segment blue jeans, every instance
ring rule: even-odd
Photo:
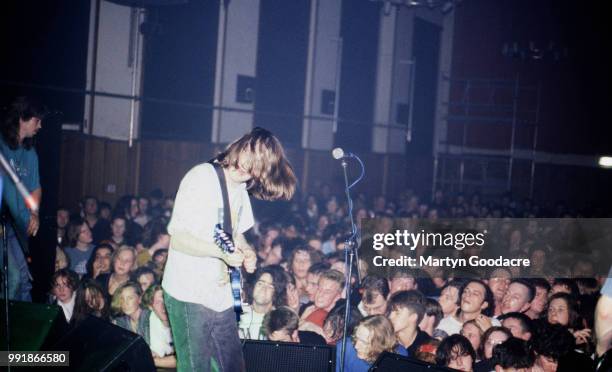
[[[173,340],[177,358],[177,371],[206,371],[239,372],[245,370],[244,362],[235,313],[232,308],[219,313],[199,304],[179,301],[164,291],[164,299],[172,331]]]
[[[31,294],[30,292],[32,288],[31,281],[31,276],[22,249],[12,228],[7,226],[8,263],[9,300],[26,301],[31,302]],[[0,249],[0,265],[3,265],[3,258],[2,249]],[[4,247],[3,246],[2,242],[0,242],[0,248]]]

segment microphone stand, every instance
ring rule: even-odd
[[[1,272],[3,289],[5,320],[6,348],[6,352],[10,351],[10,342],[9,309],[9,295],[8,264],[8,241],[5,221],[4,217],[0,216],[0,227],[2,230],[2,245],[3,263]],[[0,176],[0,211],[2,206],[3,181],[3,177]]]
[[[353,203],[350,194],[350,189],[358,183],[362,179],[365,174],[365,168],[360,158],[353,154],[341,158],[341,163],[343,170],[345,185],[345,193],[347,198],[348,208],[348,213],[351,225],[351,234],[345,242],[344,255],[345,253],[346,292],[346,296],[344,320],[342,339],[340,366],[340,372],[344,372],[348,324],[349,323],[351,308],[351,282],[354,257],[357,257],[358,285],[361,279],[358,254],[359,232],[353,217]],[[347,171],[347,157],[355,158],[359,163],[361,167],[361,174],[356,181],[349,185]]]

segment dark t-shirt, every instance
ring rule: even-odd
[[[299,338],[300,340],[300,344],[317,345],[326,345],[326,342],[324,338],[320,335],[314,332],[308,331],[298,331]]]
[[[593,360],[588,356],[582,353],[573,350],[559,358],[557,372],[589,371],[593,371],[595,366]]]
[[[112,236],[111,231],[110,222],[107,220],[99,217],[96,223],[93,227],[90,227],[92,231],[93,244],[97,245],[99,243],[103,240],[108,240]]]
[[[418,332],[416,337],[412,344],[410,346],[406,347],[409,356],[414,356],[418,350],[418,349],[422,344],[431,340],[432,338],[425,332],[418,329]]]
[[[105,273],[97,276],[95,280],[98,284],[100,284],[104,291],[104,293],[106,297],[109,302],[112,297],[109,292],[109,284],[111,273]]]
[[[495,369],[491,359],[485,359],[487,360],[482,360],[474,364],[474,372],[489,372]]]

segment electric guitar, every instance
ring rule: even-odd
[[[243,311],[242,307],[241,292],[241,269],[229,266],[228,265],[228,270],[233,299],[233,306],[238,322]],[[218,247],[222,249],[225,253],[230,254],[234,252],[236,248],[233,242],[232,236],[223,229],[220,224],[216,224],[214,231],[214,240]]]

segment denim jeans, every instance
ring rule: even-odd
[[[164,299],[172,331],[173,340],[177,358],[177,371],[204,371],[239,372],[245,370],[241,345],[238,333],[238,328],[234,310],[231,308],[222,312],[217,312],[198,304],[179,301],[164,291]]]
[[[7,226],[8,263],[9,300],[26,301],[31,302],[31,294],[30,292],[32,288],[31,281],[31,276],[22,249],[12,228]],[[3,265],[3,244],[0,240],[0,265]],[[3,238],[0,233],[0,239],[4,239]],[[0,296],[2,298],[4,292]]]

